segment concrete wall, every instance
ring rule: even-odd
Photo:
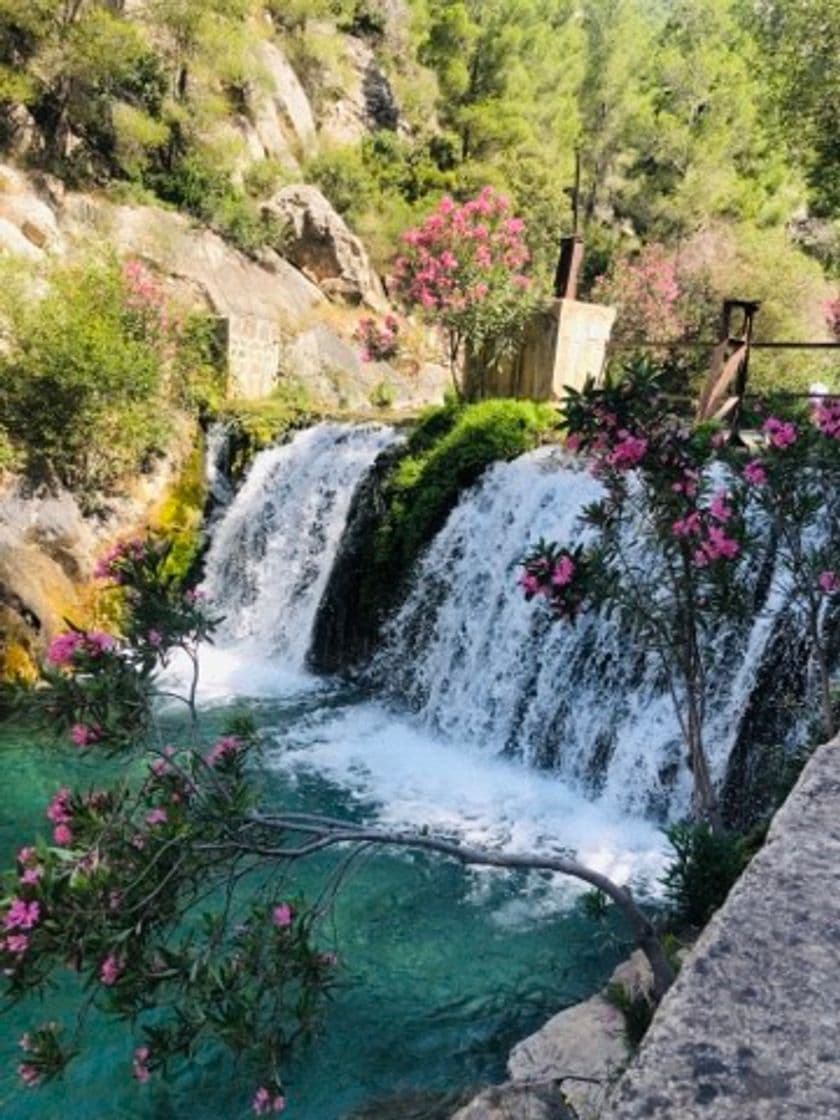
[[[840,999],[840,736],[814,753],[789,799],[775,817],[766,842],[700,938],[657,1013],[635,1062],[618,1082],[601,1120],[829,1120],[840,1117],[840,1052],[837,1041]]]
[[[520,352],[513,359],[499,363],[498,368],[489,373],[482,369],[479,361],[468,362],[467,372],[468,393],[472,396],[508,396],[550,401],[563,400],[566,387],[581,389],[588,378],[600,379],[603,372],[607,347],[616,315],[614,308],[567,299],[556,299],[536,314],[526,333]]]
[[[271,320],[256,316],[233,314],[222,321],[222,336],[228,371],[228,393],[233,396],[256,399],[268,396],[276,385],[281,355],[281,336],[278,328]]]

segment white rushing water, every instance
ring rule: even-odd
[[[209,554],[206,588],[228,618],[203,671],[204,697],[210,701],[269,696],[268,718],[273,725],[272,765],[293,780],[312,773],[333,782],[381,823],[429,827],[468,841],[519,850],[574,849],[592,865],[623,880],[640,874],[651,880],[661,862],[662,842],[648,819],[679,815],[688,807],[691,783],[675,713],[657,661],[641,655],[616,622],[584,614],[574,626],[553,622],[543,603],[526,603],[516,583],[523,554],[540,536],[568,543],[579,539],[579,513],[600,492],[598,483],[555,450],[543,449],[506,464],[497,464],[465,495],[422,558],[406,600],[390,623],[369,676],[386,703],[342,694],[342,686],[315,679],[303,670],[315,616],[340,545],[354,491],[379,453],[398,437],[386,427],[322,424],[257,457],[246,481],[217,524]],[[723,629],[716,644],[720,670],[718,701],[708,724],[707,742],[714,774],[721,778],[779,608],[771,596],[770,606],[740,635]]]
[[[691,784],[677,719],[656,657],[643,657],[617,623],[586,613],[573,625],[553,622],[544,603],[526,603],[516,584],[523,552],[541,537],[571,544],[581,539],[578,518],[582,507],[599,497],[599,484],[555,451],[544,449],[490,469],[477,487],[466,494],[424,556],[407,601],[388,626],[384,646],[373,666],[373,680],[415,711],[422,725],[456,743],[480,744],[490,755],[504,751],[534,766],[551,767],[561,778],[605,802],[639,814],[673,815],[687,810]],[[773,609],[761,613],[746,637],[721,629],[715,653],[721,666],[717,700],[706,733],[713,774],[721,779],[772,628]]]
[[[205,591],[226,617],[219,632],[219,642],[247,644],[267,655],[280,652],[289,669],[302,669],[309,644],[314,619],[338,547],[356,486],[379,453],[398,437],[392,429],[376,424],[356,425],[324,423],[297,434],[289,443],[261,452],[255,459],[247,479],[215,529],[206,562]]]

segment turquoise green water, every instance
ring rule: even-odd
[[[559,1008],[588,995],[603,982],[628,945],[620,928],[594,928],[578,907],[548,882],[511,874],[475,875],[431,856],[379,853],[364,858],[338,897],[324,945],[339,952],[341,985],[327,1009],[321,1034],[288,1069],[288,1116],[297,1120],[338,1120],[371,1101],[408,1094],[452,1090],[502,1078],[508,1048]],[[355,816],[463,813],[469,836],[477,829],[511,836],[528,812],[545,831],[546,791],[538,784],[533,794],[517,793],[517,778],[484,787],[478,766],[471,780],[459,769],[440,775],[444,749],[346,692],[291,693],[258,703],[259,719],[274,732],[275,749],[268,757],[267,798],[277,805]],[[217,1053],[208,1054],[171,1083],[138,1087],[130,1077],[132,1041],[122,1024],[100,1018],[91,1024],[91,1047],[71,1066],[62,1082],[36,1090],[22,1089],[14,1074],[18,1038],[27,1025],[52,1018],[72,1022],[72,995],[59,989],[41,1006],[17,1009],[0,1020],[0,1115],[6,1120],[106,1120],[177,1117],[195,1120],[235,1120],[249,1116],[253,1080]],[[19,846],[45,827],[44,807],[60,784],[102,782],[101,766],[44,748],[10,729],[0,729],[3,786],[0,798],[0,857],[6,866]],[[301,865],[295,883],[310,897],[321,889],[335,863],[331,855]],[[437,782],[471,784],[468,801],[446,804]]]

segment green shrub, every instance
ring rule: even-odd
[[[0,322],[8,341],[0,360],[0,406],[7,438],[35,478],[59,482],[83,496],[113,488],[123,477],[142,469],[166,445],[175,409],[197,410],[218,375],[208,350],[211,327],[202,315],[182,322],[174,317],[160,286],[139,261],[122,265],[111,259],[54,266],[47,275],[47,293],[41,297],[32,277],[13,264],[5,268],[0,286]]]
[[[707,824],[696,825],[684,822],[670,826],[665,832],[675,853],[675,858],[663,876],[666,898],[676,921],[683,925],[701,928],[722,904],[750,858],[740,834],[713,832]]]
[[[396,397],[396,392],[393,386],[390,382],[383,380],[374,387],[369,396],[369,401],[372,406],[376,408],[387,409],[393,407]]]
[[[642,1041],[653,1018],[654,1008],[645,996],[641,994],[631,995],[622,983],[610,983],[607,987],[605,993],[606,1000],[621,1012],[624,1018],[625,1034],[628,1044],[632,1049],[636,1049]]]
[[[442,526],[463,491],[477,481],[488,466],[497,461],[510,460],[537,446],[543,435],[557,425],[557,413],[549,407],[525,401],[491,400],[465,406],[451,402],[426,413],[408,441],[405,455],[397,461],[383,487],[384,513],[370,544],[371,553],[363,566],[363,599],[376,614],[383,615],[395,601],[418,556]]]

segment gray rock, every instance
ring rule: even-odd
[[[575,1120],[573,1113],[569,1111],[563,1092],[556,1084],[548,1083],[531,1085],[508,1083],[487,1089],[466,1106],[453,1115],[452,1120]]]
[[[363,245],[316,187],[305,185],[291,185],[279,191],[264,208],[266,212],[285,224],[282,248],[284,255],[322,289],[328,297],[354,305],[363,303],[375,309],[384,310],[387,306],[382,284],[371,264]]]
[[[840,737],[816,750],[789,799],[775,817],[766,842],[702,934],[656,1014],[637,1057],[611,1093],[603,1120],[772,1120],[797,1117],[826,1120],[840,1116],[840,1060],[836,1044],[838,992],[837,968],[840,931],[840,788],[837,763]]]
[[[310,153],[316,141],[316,122],[310,101],[297,75],[280,47],[275,42],[263,41],[256,49],[257,58],[269,81],[269,89],[255,97],[255,123],[261,139],[268,153],[279,158],[291,153],[290,140],[297,143],[302,154]]]

